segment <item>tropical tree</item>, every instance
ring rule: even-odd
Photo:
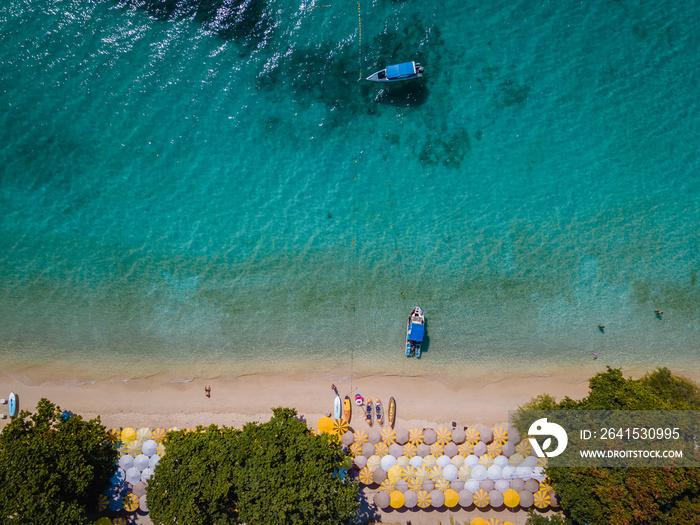
[[[151,520],[157,525],[173,523],[199,525],[245,523],[249,525],[277,523],[292,524],[343,524],[355,518],[359,504],[357,483],[342,478],[339,467],[345,458],[337,438],[323,434],[316,437],[297,416],[295,409],[276,408],[270,421],[262,424],[252,423],[245,426],[242,431],[211,426],[193,433],[176,432],[168,434],[164,456],[157,466],[147,490]]]
[[[2,523],[14,524],[81,525],[89,523],[88,514],[95,507],[99,494],[107,488],[119,453],[108,443],[105,427],[101,424],[100,419],[85,421],[78,415],[61,421],[62,410],[46,399],[40,399],[35,413],[23,411],[6,426],[0,435],[0,516]]]
[[[561,501],[562,514],[556,518],[570,524],[610,525],[678,525],[696,522],[700,511],[700,469],[694,468],[547,468],[546,472]],[[558,404],[551,396],[542,395],[520,408],[520,412],[527,410],[700,410],[700,388],[690,380],[673,375],[667,368],[661,368],[637,380],[623,377],[621,370],[608,367],[607,371],[598,374],[589,380],[589,395],[581,400],[573,400],[567,397]],[[532,517],[527,522],[533,525],[542,522]],[[517,426],[522,418],[515,417]]]

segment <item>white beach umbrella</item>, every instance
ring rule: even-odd
[[[469,455],[465,458],[465,464],[470,467],[472,468],[478,465],[479,465],[479,459],[477,455],[473,454]]]
[[[493,464],[495,465],[490,466],[487,471],[487,475],[488,479],[495,481],[502,478],[502,469],[500,466]]]
[[[502,472],[502,478],[506,480],[510,481],[516,477],[516,467],[509,465],[503,467]]]
[[[382,469],[388,473],[389,469],[397,463],[397,458],[391,455],[387,455],[383,457],[382,457],[380,462],[381,466]]]
[[[471,476],[473,480],[481,481],[487,478],[487,469],[482,465],[477,465],[471,469]]]
[[[546,477],[545,473],[544,472],[544,468],[538,466],[533,469],[532,474],[532,478],[540,482],[542,482]]]
[[[468,490],[473,493],[480,489],[480,483],[478,480],[470,479],[464,482],[464,489]]]
[[[149,457],[143,454],[139,454],[134,460],[133,468],[134,467],[136,468],[140,471],[142,471],[149,466]]]
[[[155,469],[155,467],[159,462],[161,458],[158,454],[153,454],[149,459],[149,465],[148,465],[151,469]]]
[[[138,483],[141,479],[141,471],[134,467],[130,467],[126,472],[126,481],[132,485]]]
[[[445,479],[451,482],[457,479],[458,475],[458,469],[455,465],[449,464],[444,467],[442,474]]]
[[[446,455],[442,455],[437,458],[436,463],[438,465],[443,468],[446,466],[451,464],[451,458]]]
[[[520,466],[526,466],[534,468],[538,465],[538,458],[535,456],[527,456],[523,461]]]
[[[421,467],[423,463],[423,458],[419,456],[415,456],[409,459],[409,464],[414,467],[417,468]]]
[[[134,465],[134,459],[131,455],[126,455],[119,458],[119,466],[125,471],[126,471]]]
[[[528,480],[532,478],[532,473],[533,469],[532,467],[524,466],[519,466],[515,468],[515,476],[524,480]]]
[[[499,455],[494,458],[493,463],[495,465],[497,465],[501,467],[505,467],[508,463],[508,459],[507,457],[502,455]]]
[[[153,456],[157,451],[157,441],[150,439],[144,442],[142,446],[142,453],[149,457]]]
[[[451,458],[451,463],[459,468],[465,464],[465,457],[461,455],[455,455],[455,456]]]
[[[141,479],[144,483],[148,483],[149,479],[151,478],[153,474],[153,470],[150,468],[145,468],[141,473]]]

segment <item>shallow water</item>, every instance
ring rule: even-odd
[[[0,356],[7,370],[19,371],[54,363],[107,375],[145,375],[164,368],[226,376],[252,372],[348,369],[348,373],[465,374],[477,367],[497,376],[575,366],[667,367],[696,371],[700,336],[700,188],[697,30],[700,6],[667,2],[600,2],[490,3],[383,1],[361,2],[361,47],[357,5],[255,0],[205,3],[14,1],[0,8],[0,86],[5,107],[0,128],[0,246]],[[425,79],[384,89],[359,79],[391,62],[413,59],[425,64]],[[429,341],[421,362],[403,358],[406,317],[416,303],[426,310]]]

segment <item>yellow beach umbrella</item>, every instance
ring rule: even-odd
[[[408,444],[404,445],[403,456],[409,457],[410,458],[416,456],[417,452],[417,447],[416,445],[411,443],[406,443]]]
[[[502,445],[506,443],[508,438],[507,430],[502,427],[493,427],[493,442],[497,442]]]
[[[373,476],[372,478],[373,471],[369,467],[365,467],[360,470],[359,474],[359,478],[360,482],[366,485],[371,485],[373,482]]]
[[[113,518],[111,522],[112,525],[127,525],[127,522],[125,518],[121,517],[115,517],[117,518]]]
[[[480,432],[477,430],[473,428],[467,428],[465,432],[466,439],[466,443],[467,442],[474,444],[478,443],[480,440]]]
[[[417,468],[414,472],[414,478],[422,483],[424,481],[430,478],[430,469],[424,465],[421,465],[423,466]]]
[[[123,456],[128,455],[129,453],[128,443],[122,442],[120,440],[117,450],[119,453],[120,457]]]
[[[471,520],[471,525],[488,525],[488,521],[486,519],[479,517],[475,517],[475,518]]]
[[[144,441],[152,438],[152,433],[150,428],[144,428],[146,427],[138,429],[137,434],[137,439]]]
[[[170,427],[168,430],[168,432],[175,432],[179,431],[179,428],[177,427]]]
[[[431,496],[429,492],[422,490],[417,493],[417,506],[421,508],[428,508],[431,504]]]
[[[492,455],[488,454],[483,454],[479,459],[479,464],[484,466],[484,467],[488,469],[489,467],[493,465],[494,458]]]
[[[436,464],[437,458],[433,455],[428,455],[423,458],[423,466],[427,467],[429,469]]]
[[[487,445],[487,453],[495,457],[496,456],[500,455],[502,450],[502,446],[499,442],[494,441],[493,442]]]
[[[406,467],[410,464],[410,458],[409,458],[405,456],[401,456],[397,458],[397,460],[396,464],[400,465],[400,466],[405,468]]]
[[[380,434],[382,441],[388,445],[393,444],[396,440],[396,431],[390,427],[386,427],[381,430]]]
[[[513,523],[509,521],[506,521],[501,524],[502,525],[514,525]]]
[[[388,478],[381,483],[379,490],[391,493],[395,488],[396,483],[390,479]]]
[[[121,441],[125,442],[125,443],[133,441],[137,438],[136,433],[136,431],[132,428],[128,427],[121,430]]]
[[[347,421],[344,419],[335,419],[333,423],[333,430],[336,434],[340,436],[348,432],[349,428]]]
[[[490,518],[487,522],[488,525],[500,525],[500,521],[496,518]]]
[[[414,479],[415,475],[416,468],[410,464],[405,466],[402,470],[401,479],[408,481],[410,479]]]
[[[474,504],[478,507],[484,507],[489,504],[489,500],[490,501],[488,492],[482,489],[478,489],[473,495]]]
[[[384,456],[389,454],[389,447],[386,442],[380,442],[375,445],[375,454],[380,456]]]
[[[475,445],[476,444],[466,441],[463,443],[458,445],[458,454],[466,457],[467,456],[473,454]]]
[[[403,493],[395,490],[396,491],[391,492],[390,497],[390,504],[392,508],[397,509],[402,508],[405,502],[405,497]]]
[[[540,481],[539,488],[538,490],[544,490],[548,491],[553,490],[549,478],[545,478],[544,480]]]
[[[440,478],[442,477],[442,471],[443,471],[442,467],[437,464],[430,468],[430,479],[434,481],[436,481]]]
[[[443,455],[444,451],[444,446],[437,442],[436,442],[431,445],[430,446],[430,451],[431,455],[438,456]]]
[[[546,467],[548,462],[548,458],[546,457],[538,457],[537,462],[537,466],[542,467]]]
[[[362,443],[354,442],[353,442],[350,447],[349,449],[352,455],[356,457],[362,455]]]
[[[422,486],[423,480],[419,479],[418,479],[414,477],[414,478],[408,480],[408,490],[410,490],[416,492],[420,491]]]
[[[388,479],[389,479],[394,482],[394,483],[400,479],[403,471],[403,468],[399,465],[395,464],[389,468],[389,470],[387,473]]]
[[[538,509],[543,509],[550,505],[551,500],[548,491],[544,490],[538,490],[534,495],[534,504]]]
[[[514,508],[518,506],[520,502],[520,495],[516,490],[508,488],[503,494],[504,504],[510,508]]]
[[[444,493],[445,499],[445,505],[449,508],[455,507],[459,502],[459,495],[455,490],[451,489],[447,489]]]
[[[461,481],[465,482],[469,479],[470,471],[471,473],[471,468],[467,465],[466,464],[459,467],[458,472],[458,477]]]
[[[156,452],[159,456],[163,457],[165,454],[165,447],[163,443],[158,443],[157,446]]]
[[[450,461],[452,465],[456,466],[458,468],[465,464],[465,457],[461,455],[457,455],[453,457],[452,457]]]
[[[97,508],[99,512],[104,511],[108,507],[110,499],[104,494],[100,494],[99,498],[98,496]]]
[[[409,442],[415,445],[419,445],[419,444],[423,443],[424,436],[423,435],[423,430],[418,428],[414,428],[409,431]]]
[[[121,429],[119,428],[113,428],[107,432],[107,436],[108,440],[112,443],[114,443],[120,440],[121,436]]]
[[[436,490],[445,491],[449,488],[450,484],[448,480],[441,476],[440,476],[436,478],[435,483],[435,488]]]
[[[153,430],[153,439],[158,442],[162,442],[165,438],[166,434],[167,433],[165,429],[161,428],[158,428]]]
[[[332,433],[334,428],[334,424],[333,420],[329,417],[322,417],[318,422],[317,427],[318,431],[324,433]]]
[[[363,430],[356,430],[354,434],[354,442],[360,443],[363,444],[368,442],[369,440],[367,432]]]
[[[126,448],[128,453],[135,456],[139,454],[141,450],[142,444],[140,441],[136,440],[132,441],[131,441],[126,444]]]
[[[451,441],[451,430],[447,428],[439,428],[436,432],[437,437],[436,442],[443,446]]]
[[[367,466],[372,472],[381,465],[381,457],[375,454],[368,458],[366,467]]]
[[[122,501],[124,509],[128,512],[134,512],[139,506],[139,499],[134,493],[130,493],[124,497]]]
[[[525,459],[523,455],[519,453],[516,453],[511,456],[510,457],[508,461],[510,466],[517,466],[521,464],[524,460]]]
[[[525,439],[518,443],[515,448],[515,452],[520,454],[525,457],[531,454],[532,448],[529,439]]]

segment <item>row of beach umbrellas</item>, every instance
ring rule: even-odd
[[[423,490],[402,492],[397,490],[389,491],[379,491],[374,496],[374,502],[377,507],[384,508],[391,507],[395,509],[419,507],[425,509],[430,507],[437,508],[445,507],[452,508],[459,506],[466,508],[474,506],[480,508],[490,507],[496,509],[504,506],[510,509],[536,507],[542,510],[548,507],[556,508],[560,505],[557,498],[552,489],[544,488],[535,493],[510,489],[504,493],[493,490],[489,492],[481,489],[475,492],[464,489],[460,491],[449,489],[445,491],[434,490],[430,491]]]

